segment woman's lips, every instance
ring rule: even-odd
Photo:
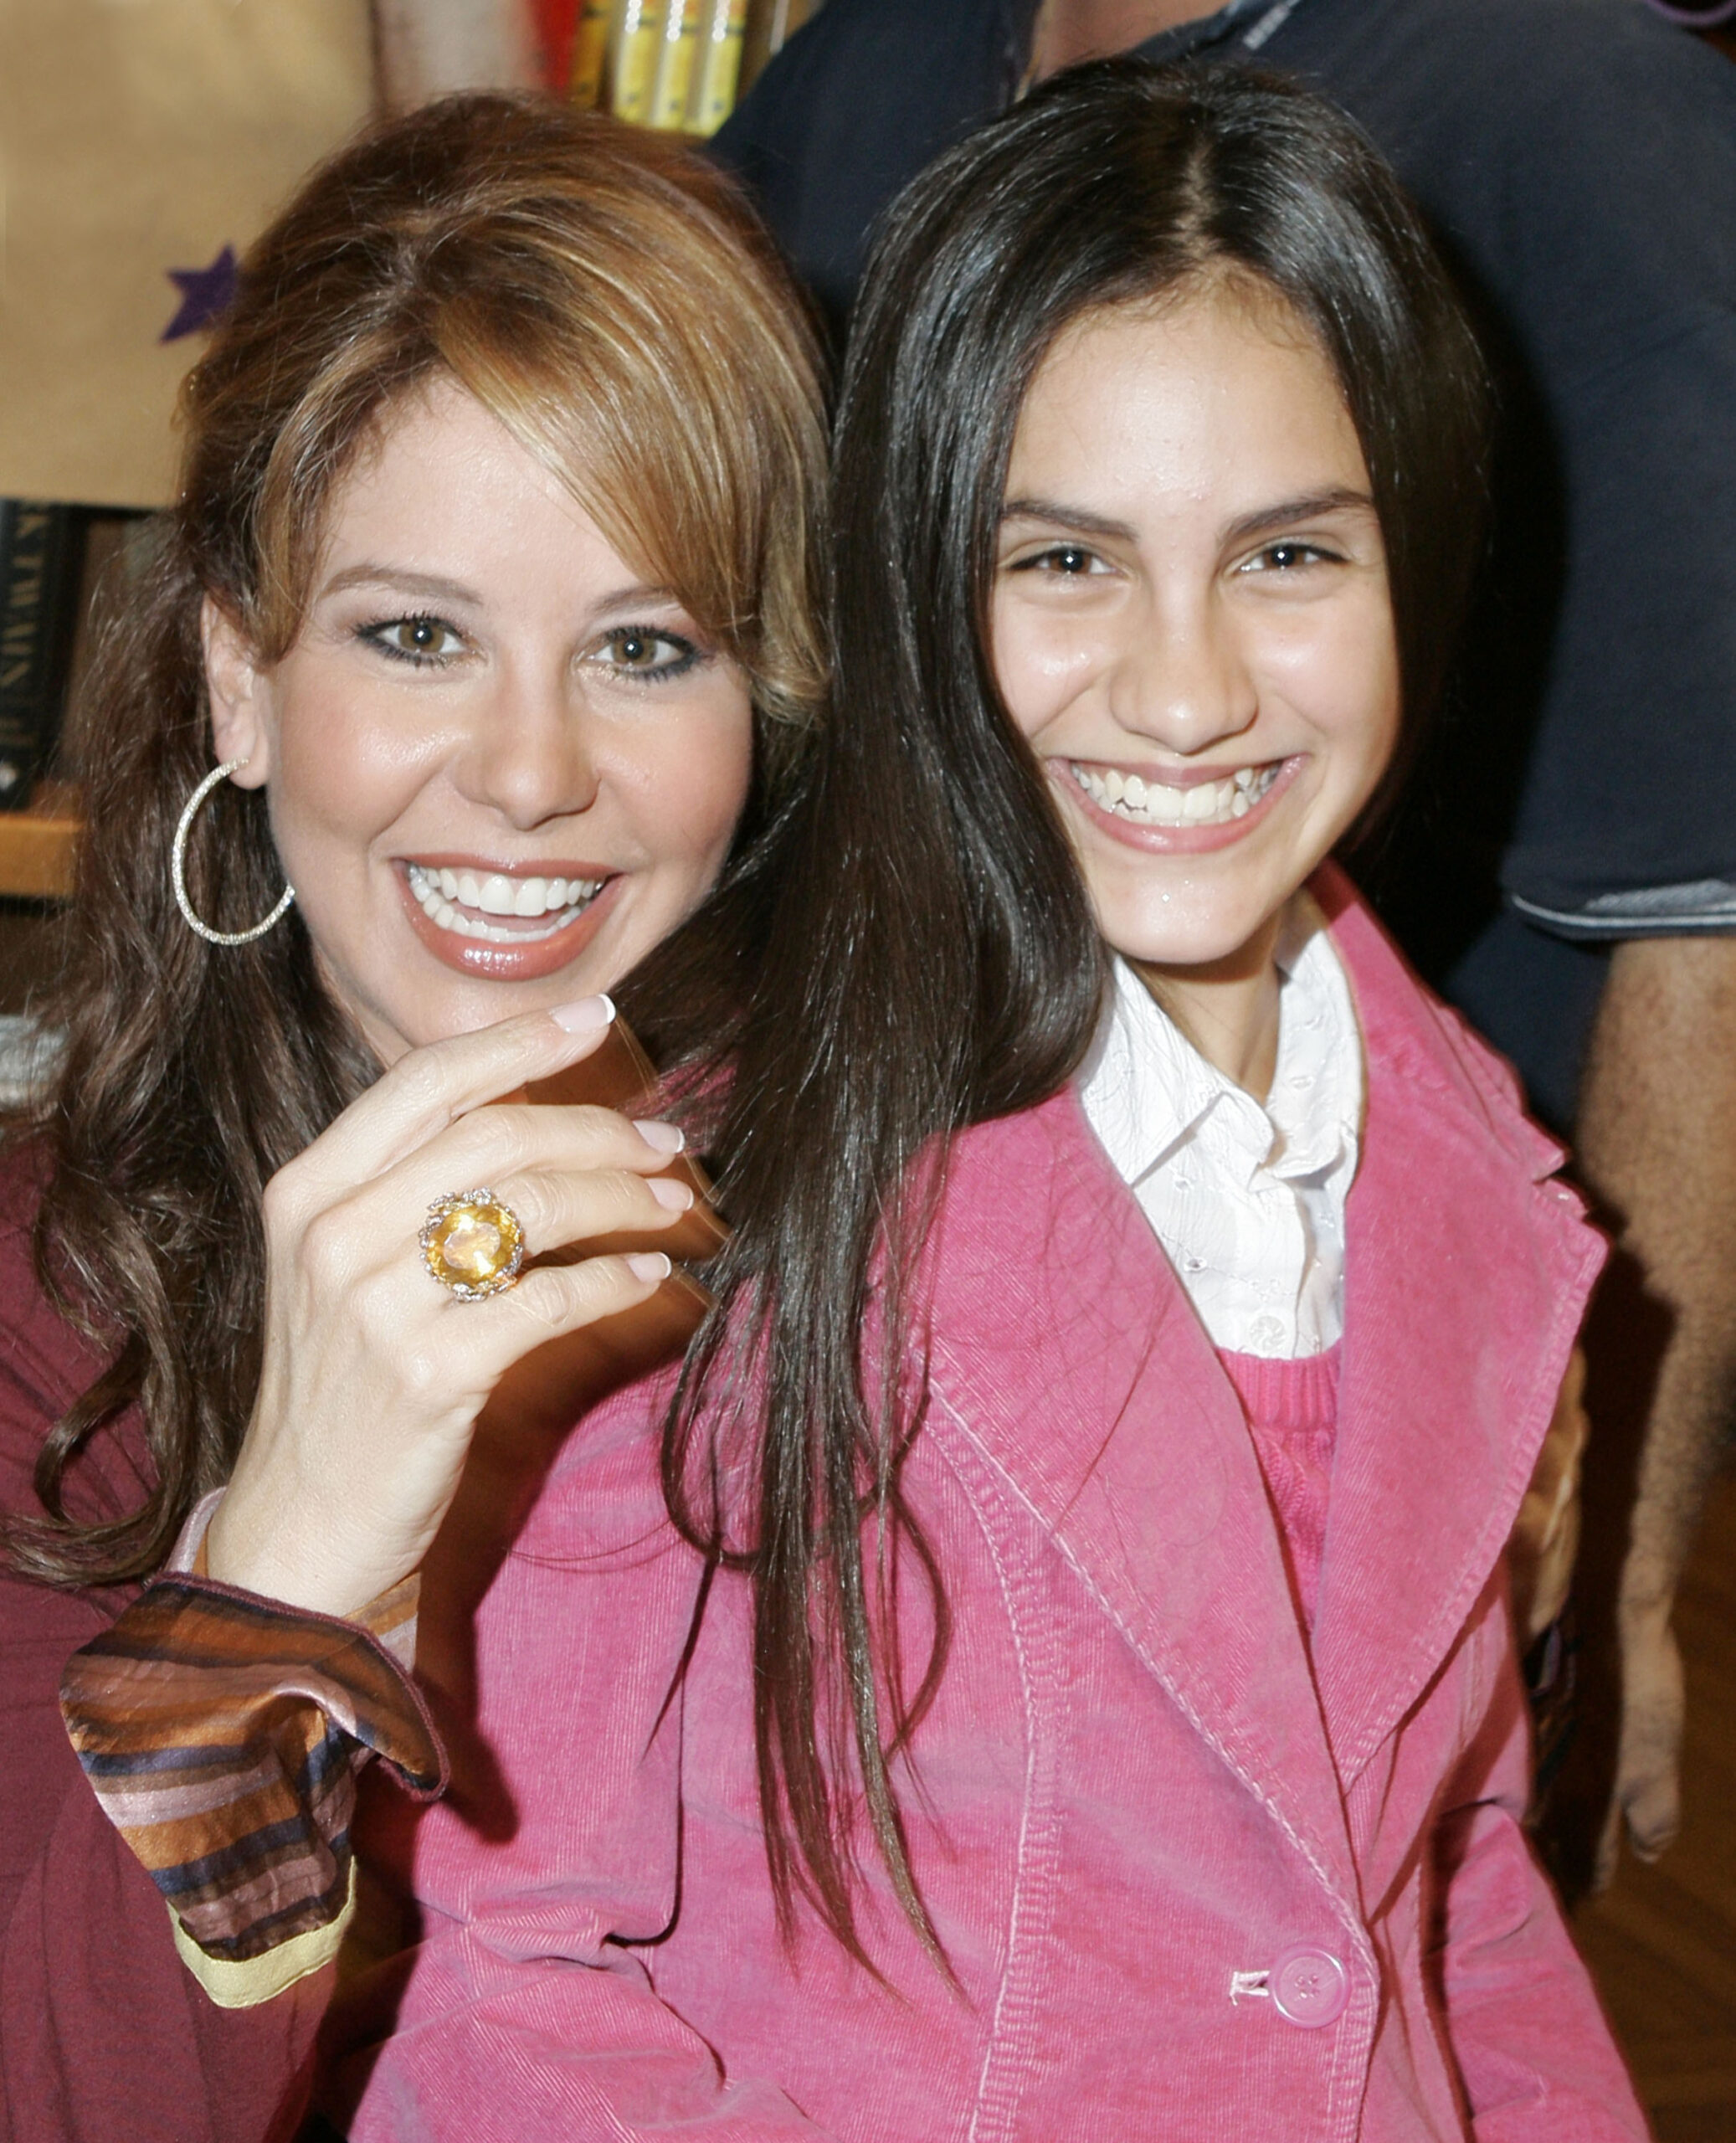
[[[1117,770],[1071,758],[1050,760],[1050,776],[1087,821],[1124,845],[1152,854],[1200,854],[1231,846],[1258,830],[1298,773],[1305,755],[1298,754],[1280,762],[1266,762],[1255,772],[1265,778],[1263,787],[1240,815],[1218,822],[1201,820],[1163,823],[1140,820],[1117,811],[1093,794],[1084,776],[1097,777],[1091,785],[1102,788],[1103,775]],[[1198,791],[1210,782],[1234,783],[1233,770],[1217,776],[1191,769],[1173,785],[1184,792]]]
[[[442,963],[461,973],[498,981],[530,981],[557,973],[578,959],[593,941],[616,904],[624,876],[592,864],[563,864],[536,872],[506,871],[468,857],[420,856],[400,862],[398,876],[410,925],[421,943]],[[544,911],[539,917],[497,912],[501,881],[509,888],[542,890]],[[494,892],[491,911],[466,899],[446,900],[441,884],[442,877],[456,876],[465,893]],[[547,904],[551,888],[558,894],[578,889],[578,899],[557,898],[552,908]],[[440,912],[473,926],[470,933],[436,918]]]

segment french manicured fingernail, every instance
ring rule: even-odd
[[[629,1255],[625,1262],[634,1277],[643,1282],[660,1281],[668,1277],[672,1270],[672,1264],[667,1255],[660,1252],[641,1252]]]
[[[687,1210],[693,1203],[694,1193],[688,1185],[674,1178],[654,1177],[647,1179],[647,1186],[653,1198],[667,1210],[678,1212]]]
[[[677,1126],[659,1120],[635,1121],[635,1128],[647,1143],[658,1152],[672,1154],[681,1152],[685,1148],[685,1135]]]
[[[609,995],[599,994],[553,1009],[550,1015],[557,1025],[570,1033],[593,1031],[608,1026],[615,1019],[615,1007]]]

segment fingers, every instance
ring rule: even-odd
[[[320,1186],[347,1186],[378,1176],[465,1115],[531,1080],[547,1077],[592,1054],[603,1042],[614,1016],[611,1000],[598,995],[549,1012],[535,1012],[409,1051],[350,1107],[293,1166],[316,1196]]]
[[[493,1104],[475,1109],[408,1157],[393,1171],[392,1179],[424,1188],[429,1199],[476,1183],[502,1190],[506,1178],[598,1170],[625,1170],[649,1175],[665,1169],[681,1147],[681,1133],[674,1126],[634,1121],[611,1109],[578,1105]]]
[[[381,1245],[414,1236],[429,1206],[439,1198],[485,1186],[513,1209],[532,1256],[562,1249],[590,1237],[663,1230],[691,1207],[694,1195],[685,1180],[658,1175],[679,1149],[680,1133],[670,1126],[635,1123],[611,1110],[585,1107],[490,1105],[476,1109],[382,1175],[332,1206],[352,1240]]]
[[[583,1245],[589,1239],[662,1231],[692,1206],[694,1194],[686,1183],[670,1178],[647,1178],[625,1170],[592,1171],[578,1174],[547,1174],[509,1177],[491,1185],[521,1221],[529,1253],[534,1257]]]
[[[671,1272],[670,1261],[660,1253],[639,1252],[588,1259],[574,1265],[543,1267],[526,1275],[510,1292],[494,1298],[486,1307],[508,1360],[542,1343],[628,1310],[649,1298]]]

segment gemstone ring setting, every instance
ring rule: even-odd
[[[418,1236],[424,1262],[432,1277],[461,1302],[481,1301],[510,1288],[516,1282],[526,1257],[524,1231],[517,1215],[490,1189],[480,1187],[435,1200]]]

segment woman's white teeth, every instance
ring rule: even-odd
[[[1075,779],[1095,802],[1114,815],[1138,823],[1168,825],[1226,824],[1245,815],[1263,796],[1280,772],[1281,762],[1240,768],[1226,778],[1177,789],[1114,768],[1073,761],[1070,765]]]
[[[410,889],[425,913],[441,928],[494,943],[523,944],[547,938],[573,921],[595,896],[604,881],[535,876],[516,879],[502,873],[477,874],[446,869],[434,870],[412,864],[407,867]],[[506,930],[486,921],[489,917],[510,917],[529,920],[545,916],[553,918],[544,930]]]

